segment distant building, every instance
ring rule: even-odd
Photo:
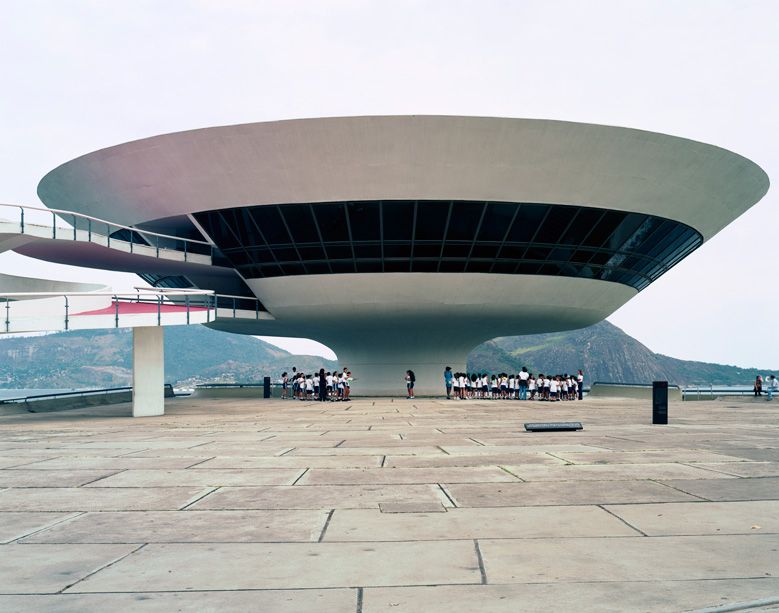
[[[588,326],[605,318],[762,198],[769,186],[768,177],[756,164],[728,150],[677,137],[625,128],[542,120],[439,116],[392,116],[308,119],[208,128],[147,138],[91,153],[55,168],[40,181],[37,193],[46,205],[168,235],[211,242],[213,254],[179,262],[76,243],[32,242],[16,250],[39,259],[98,268],[135,272],[154,286],[206,288],[234,296],[239,309],[257,309],[257,317],[211,322],[210,326],[243,334],[306,337],[323,342],[337,352],[339,363],[354,371],[356,392],[378,394],[402,392],[405,369],[415,370],[419,392],[441,393],[443,367],[464,369],[467,353],[477,344],[497,336],[556,331]],[[144,244],[144,237],[123,231],[113,238]]]

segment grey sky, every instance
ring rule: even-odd
[[[779,176],[778,117],[779,2],[739,0],[633,1],[320,1],[62,1],[0,0],[0,202],[40,204],[35,192],[38,180],[56,165],[96,149],[155,134],[215,125],[303,117],[376,114],[452,114],[547,118],[627,126],[683,136],[734,150],[761,165],[772,179]],[[779,223],[776,189],[772,187],[765,199],[608,319],[653,349],[676,357],[773,368],[779,367],[779,326],[775,314],[779,288],[777,266]],[[0,256],[2,272],[78,280],[95,279],[123,289],[139,283],[138,277],[43,264],[6,253]]]

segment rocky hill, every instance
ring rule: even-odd
[[[532,372],[561,373],[584,369],[588,381],[645,382],[662,379],[679,384],[749,384],[758,373],[763,374],[770,371],[676,359],[655,353],[608,322],[602,322],[591,327],[569,332],[498,338],[477,347],[468,357],[468,370],[490,372],[516,372],[524,365]],[[59,333],[42,336],[0,338],[0,388],[66,388],[123,386],[131,383],[131,353],[132,333],[128,330],[103,330]],[[167,327],[165,334],[165,358],[166,382],[188,385],[203,382],[255,382],[267,375],[276,376],[295,365],[303,372],[336,367],[335,363],[316,356],[296,356],[253,337],[218,332],[202,326]]]
[[[57,333],[43,336],[0,338],[0,388],[59,388],[108,387],[130,385],[132,376],[132,332],[128,330],[97,330]],[[296,356],[254,337],[218,332],[202,326],[177,326],[165,329],[165,380],[175,384],[193,384],[203,382],[257,382],[267,375],[278,376],[283,369],[290,369],[294,365],[303,371],[335,367],[334,362],[315,356]]]
[[[705,384],[736,385],[748,385],[759,374],[766,374],[767,370],[676,359],[654,352],[606,320],[593,326],[573,331],[512,337],[500,337],[479,346],[469,354],[468,369],[477,370],[514,372],[526,365],[531,372],[556,373],[574,372],[580,368],[585,371],[588,382],[603,381],[630,383],[647,383],[658,379],[681,385]]]

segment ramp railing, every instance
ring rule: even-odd
[[[20,234],[45,238],[88,242],[134,254],[208,264],[212,261],[214,248],[212,244],[206,241],[179,237],[145,230],[112,222],[96,217],[64,210],[22,205],[0,203],[0,226],[3,222],[14,224],[14,229]],[[51,225],[36,222],[30,218],[45,219],[51,216]],[[58,220],[64,221],[70,225],[64,225]],[[179,257],[171,257],[171,253],[175,253]]]

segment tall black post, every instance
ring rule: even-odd
[[[271,397],[271,378],[266,376],[263,380],[263,398],[267,399]]]
[[[668,381],[653,381],[653,424],[668,424]]]

